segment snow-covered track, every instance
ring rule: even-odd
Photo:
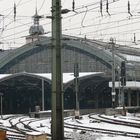
[[[99,121],[100,121],[108,123],[121,125],[133,127],[140,128],[140,121],[138,122],[134,122],[128,121],[130,122],[122,120],[118,120],[114,118],[114,119],[112,118],[108,118],[102,115],[97,115],[99,116],[94,117],[91,115],[89,115],[89,118],[98,120]]]
[[[7,137],[13,140],[25,140],[26,139],[25,136],[21,135],[9,134],[7,134]]]
[[[11,124],[11,128],[15,129],[16,130],[21,134],[26,135],[27,130],[29,132],[31,131],[26,129],[27,128],[23,129],[22,127],[22,129],[17,125],[22,124],[23,125],[22,121],[21,120],[25,118],[25,116],[23,117],[19,117],[15,116],[9,119],[9,123]],[[15,124],[15,121],[13,120],[16,120],[14,119],[18,120]]]
[[[92,131],[93,132],[106,134],[117,135],[131,137],[140,138],[140,133],[129,132],[125,131],[114,130],[108,129],[106,127],[106,129],[94,127],[95,126],[92,127],[88,126],[90,127],[82,125],[81,121],[80,123],[78,119],[75,120],[80,124],[75,125],[77,124],[66,123],[65,121],[64,125],[66,129],[67,128],[75,130],[79,130],[87,132],[88,131]]]

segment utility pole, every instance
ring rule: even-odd
[[[121,90],[120,77],[120,69],[119,65],[117,69],[118,71],[118,84],[119,88],[118,99],[118,105],[120,108],[121,104]]]
[[[52,102],[51,107],[52,105],[52,113],[51,128],[52,140],[64,140],[64,127],[63,110],[63,94],[62,77],[62,68],[61,64],[62,58],[61,54],[62,48],[62,42],[61,44],[62,38],[61,20],[61,0],[52,0],[52,97],[51,95]]]
[[[78,80],[79,76],[79,67],[78,62],[75,62],[74,65],[74,74],[75,80],[74,78],[75,84],[75,90],[76,104],[75,117],[77,119],[81,118],[80,117],[80,113],[79,100],[79,78]]]
[[[112,106],[114,109],[115,105],[115,98],[116,94],[115,89],[115,46],[114,39],[112,38],[110,38],[110,43],[112,47]]]
[[[121,97],[122,101],[120,102],[122,102],[122,106],[125,106],[124,97],[124,86],[126,86],[126,68],[125,64],[126,66],[125,61],[122,61],[121,64],[121,87],[122,85],[121,92]]]
[[[2,98],[3,94],[4,93],[0,92],[0,98],[1,106],[0,104],[1,108],[0,106],[1,110],[0,113],[1,111],[1,119],[3,119],[3,101],[2,103],[3,99]]]
[[[42,77],[42,111],[44,111],[44,79]]]

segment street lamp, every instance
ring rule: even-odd
[[[4,93],[0,92],[0,96],[1,104],[1,120],[3,117],[2,118],[3,111],[3,107],[2,98],[3,94]]]

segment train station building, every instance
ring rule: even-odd
[[[34,17],[34,25],[32,25],[29,31],[29,36],[26,37],[26,44],[16,49],[4,50],[0,50],[0,90],[3,94],[3,107],[4,113],[26,113],[33,110],[36,105],[42,106],[42,92],[44,92],[44,106],[45,110],[50,109],[51,103],[51,76],[52,52],[51,37],[44,35],[43,27],[39,23],[39,19]],[[111,88],[108,83],[112,80],[112,47],[110,43],[92,39],[73,37],[75,36],[62,35],[62,66],[63,76],[64,98],[64,107],[68,109],[75,109],[75,101],[74,78],[74,65],[78,63],[79,69],[79,96],[80,108],[106,108],[111,107],[112,103]],[[115,81],[119,81],[120,77],[120,72],[121,62],[124,61],[126,62],[126,80],[138,82],[140,79],[140,49],[132,48],[123,45],[115,44]],[[125,98],[129,98],[126,105],[136,106],[140,104],[139,97],[140,88],[136,86],[133,90],[131,87],[125,88]],[[118,99],[119,89],[120,88],[116,87],[116,105],[118,105]],[[131,99],[130,94],[126,94],[131,92]]]

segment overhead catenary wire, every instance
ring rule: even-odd
[[[74,17],[80,15],[78,14],[86,13],[83,15],[85,15],[90,11],[94,9],[97,9],[98,7],[99,6],[92,8],[91,9],[87,9],[88,7],[86,9],[86,10],[78,12],[76,14],[68,16],[63,18],[63,20],[67,20],[66,19]],[[97,18],[101,18],[99,16],[94,18],[97,20]],[[86,6],[82,7],[82,8],[86,8],[85,7]],[[110,2],[110,4],[112,3],[114,2]],[[85,20],[85,16],[83,19]],[[83,23],[83,21],[80,22]],[[118,1],[120,0],[116,0]],[[116,2],[116,1],[115,0],[115,2]],[[105,4],[104,3],[104,5],[105,5]],[[81,25],[82,25],[82,24],[81,23]],[[85,26],[85,25],[84,24],[84,26]]]
[[[65,19],[65,18],[64,17],[64,19]]]
[[[16,7],[14,5],[14,18],[16,14],[16,8],[18,6],[19,6],[19,5],[22,0],[21,0],[17,3],[17,6]],[[11,13],[11,12],[4,17],[7,18]],[[45,1],[43,1],[42,5],[43,5]],[[43,6],[39,7],[42,8],[42,7]],[[26,15],[25,17],[27,17]],[[28,2],[28,1],[27,0],[27,2]],[[91,5],[90,4],[90,6],[91,6]]]
[[[90,5],[86,5],[79,8],[75,8],[75,10],[83,9],[83,8],[92,6],[98,3],[94,3]],[[84,11],[80,12],[79,13],[80,14],[86,12]],[[95,9],[99,7],[98,6],[96,7],[92,8],[94,9],[95,8]],[[4,16],[6,17],[10,15],[8,14],[6,15]],[[19,6],[19,3],[18,3],[16,7]],[[73,15],[71,16],[73,16],[77,15],[75,14]],[[93,9],[88,9],[90,10],[88,11],[92,10]],[[18,1],[21,2],[21,1],[22,0]],[[44,3],[45,2],[41,3],[44,4]],[[41,5],[40,9],[42,7]],[[28,17],[28,16],[24,16],[27,17]],[[118,1],[120,0],[116,0]],[[78,12],[76,13],[78,14]],[[24,17],[23,15],[22,17]],[[104,0],[104,1],[105,1],[106,0]],[[28,1],[27,0],[27,2],[28,2]],[[111,1],[111,3],[112,3],[112,2]],[[29,17],[30,17],[31,16],[29,16]]]
[[[18,6],[23,6],[23,5],[28,3],[34,0],[28,0],[23,2]],[[11,7],[1,11],[0,12],[1,13],[8,11],[13,9],[13,6]]]
[[[92,5],[87,6],[87,9],[85,10],[86,7],[85,7],[87,4],[83,6],[76,8],[78,7],[73,8],[78,12],[76,13],[74,13],[74,14],[63,18],[63,20],[66,20],[81,14],[84,13],[84,15],[88,15],[87,14],[87,13],[95,9],[96,10],[100,7],[99,3],[101,2],[99,1],[100,2],[95,2],[91,3],[94,5],[90,6]],[[66,29],[67,28],[63,27],[63,31],[67,32],[72,30],[76,29],[80,28],[79,29],[92,27],[100,25],[98,23],[90,24],[86,25],[86,24],[83,24],[86,23],[87,22],[88,24],[87,19],[86,17],[85,19],[86,16],[85,17],[81,19],[81,21],[80,21],[79,20],[79,25],[78,26],[80,27],[73,27],[75,26],[71,27],[70,26]],[[104,31],[106,30],[107,32],[108,28],[104,27],[107,29],[100,28],[97,30],[92,29],[94,30],[92,30],[92,33],[93,35],[95,30],[95,34],[96,33],[100,31]],[[107,22],[102,22],[102,25],[106,25],[109,23]],[[89,34],[88,33],[88,32],[82,32],[81,35]],[[104,2],[103,5],[104,7],[106,4],[106,0],[102,1]],[[111,28],[112,29],[116,28],[116,26],[113,27],[112,25]],[[109,6],[109,13],[111,9],[111,6]],[[128,24],[125,26],[131,25],[136,23],[131,23],[133,24]],[[108,24],[111,24],[114,23],[109,20],[110,23]],[[124,25],[119,26],[117,27],[122,27],[126,25],[124,24]],[[11,28],[4,30],[6,31],[11,30],[9,29]],[[118,10],[118,14],[120,14],[123,12],[119,12]],[[124,21],[126,21],[129,19],[124,19]],[[82,23],[81,25],[83,26],[81,28],[80,24],[80,23]],[[22,29],[22,25],[20,27],[19,25],[19,29],[21,27]],[[111,13],[111,15],[113,15],[115,14],[112,14],[112,10]],[[17,17],[16,21],[18,19],[18,15]],[[17,29],[16,27],[15,25],[15,29]],[[94,15],[93,19],[95,17]],[[100,16],[97,17],[100,18]],[[82,19],[84,21],[82,22]],[[27,24],[30,25],[30,24],[31,23]],[[131,4],[130,6],[132,6]],[[131,31],[133,31],[132,29]],[[110,4],[110,1],[109,2]],[[43,2],[42,3],[43,5]],[[139,20],[139,17],[138,18]],[[134,21],[134,18],[133,19]],[[23,25],[24,27],[24,24]],[[28,29],[27,30],[28,32]]]
[[[43,0],[43,1],[40,8],[38,10],[38,14],[40,12],[46,0]]]
[[[84,21],[86,17],[88,9],[89,8],[85,7],[86,9],[86,11],[83,18],[81,22],[81,26],[84,27]]]
[[[18,4],[17,5],[22,1],[20,0]],[[7,14],[7,16],[8,16],[8,15]]]
[[[129,20],[130,19],[124,18],[126,19],[117,20],[105,22],[102,22],[102,25],[111,24],[118,22],[125,22]],[[66,28],[65,26],[63,29],[63,31],[66,31],[73,30],[81,28],[82,27],[77,26],[79,27]],[[97,26],[99,25],[100,27],[100,23],[95,23],[97,24],[89,24],[84,26],[84,28],[92,27]],[[114,27],[114,28],[128,25],[132,25],[130,24],[132,23],[126,23],[123,25],[117,26],[109,27],[109,28],[113,28]],[[133,18],[133,20],[137,20],[140,19],[140,17],[137,17]],[[139,23],[140,21],[137,21],[133,23],[132,24]],[[107,27],[103,28],[103,30],[108,29],[106,28]],[[78,24],[77,22],[76,24]],[[102,30],[101,28],[100,30]],[[72,26],[73,26],[73,25],[72,24]]]
[[[5,10],[0,11],[0,13],[2,13],[6,11],[8,11],[8,14],[4,15],[5,19],[4,17],[5,20],[8,16],[10,16],[12,12],[12,15],[14,10],[13,7],[12,7],[10,8],[9,8]],[[16,8],[22,5],[27,4],[27,3],[32,1],[33,0],[28,0],[23,2],[22,4],[21,1],[23,0],[21,0],[17,3]],[[0,22],[1,23],[3,20],[0,21]],[[21,3],[21,4],[20,5],[20,3]],[[9,11],[10,11],[10,12],[9,13]]]
[[[140,0],[138,0],[138,1],[135,6],[133,10],[132,11],[132,12],[136,11],[136,10],[140,3]]]
[[[15,28],[15,29],[18,28],[25,26],[27,26],[29,28],[31,26],[32,22],[23,23],[19,22],[18,18],[16,21],[17,22],[21,24],[22,25],[14,26],[16,27],[7,28],[9,25],[15,22],[15,20],[12,19],[14,18],[9,18],[11,21],[5,25],[4,26],[4,30],[6,31],[11,30]],[[41,18],[41,22],[43,20],[45,20],[45,18]],[[51,24],[49,23],[51,22],[47,23],[47,24]],[[30,16],[30,18],[31,18],[31,17]]]
[[[25,32],[25,33],[30,29],[26,29],[16,32],[15,33],[16,35],[21,34]],[[8,40],[12,40],[7,37],[11,37],[12,36],[13,37],[14,33],[13,33],[2,37],[0,38],[2,39],[4,39],[8,38]],[[42,25],[46,25],[48,24],[44,24]],[[49,33],[49,32],[50,31],[46,32]],[[21,38],[21,37],[22,36],[18,37]],[[11,38],[13,39],[15,38]],[[49,24],[50,24],[50,23],[49,22]]]
[[[92,26],[92,25],[89,25],[89,26],[84,26],[84,29],[86,27]],[[73,27],[73,29],[76,28],[78,29],[78,27]],[[118,27],[124,26],[124,25],[122,25]],[[66,29],[67,31],[69,31],[69,29]],[[134,24],[138,22],[132,23]],[[129,24],[125,24],[125,25],[129,25]],[[112,27],[112,28],[115,28],[115,27]],[[85,33],[83,33],[83,36]],[[80,27],[79,28],[81,29]],[[93,32],[94,32],[94,29]],[[122,12],[121,12],[122,13]],[[126,20],[127,20],[127,19]],[[93,25],[94,26],[94,25]],[[71,30],[71,29],[70,29]],[[102,30],[102,29],[101,30]],[[104,30],[104,29],[103,29]]]
[[[19,5],[22,0],[19,0],[18,4],[17,2],[17,6],[14,2],[14,7],[5,17],[5,18],[9,15],[14,11],[14,16],[16,13],[16,7]]]
[[[86,12],[91,12],[89,11],[97,9],[101,6],[97,5],[100,3],[98,2],[99,3],[94,4],[96,3],[89,5],[85,5],[79,8],[75,8],[76,13],[75,13],[72,15],[65,17],[65,19],[73,17]],[[82,11],[78,11],[78,10],[86,8],[87,6],[88,10],[87,9]],[[111,4],[114,3],[114,2],[110,2],[107,4]],[[103,6],[107,5],[105,3],[104,2]],[[116,2],[120,0],[116,0],[115,2]],[[88,8],[90,7],[92,7],[92,8]],[[91,6],[96,6],[94,7]],[[104,0],[104,1],[105,1],[106,0]]]
[[[90,33],[94,34],[98,33],[96,32],[103,31],[113,29],[117,27],[126,26],[127,25],[131,25],[129,23],[125,23],[125,24],[117,26],[114,26],[110,27],[97,30],[94,30],[94,33],[93,31],[91,32],[92,31],[88,32],[82,33],[83,35],[86,34],[90,34],[88,33],[92,34]],[[131,23],[132,24],[139,23],[139,21]],[[130,29],[130,31],[131,31],[131,30]]]
[[[132,31],[133,32],[140,34],[140,30],[139,32],[140,29],[138,27],[137,29],[125,31],[120,32],[106,33],[102,33],[102,35],[107,36],[114,35],[118,34],[116,35],[127,35],[128,34],[133,35]],[[91,34],[92,36],[94,35],[92,34]],[[89,36],[90,36],[90,35],[89,34]]]

